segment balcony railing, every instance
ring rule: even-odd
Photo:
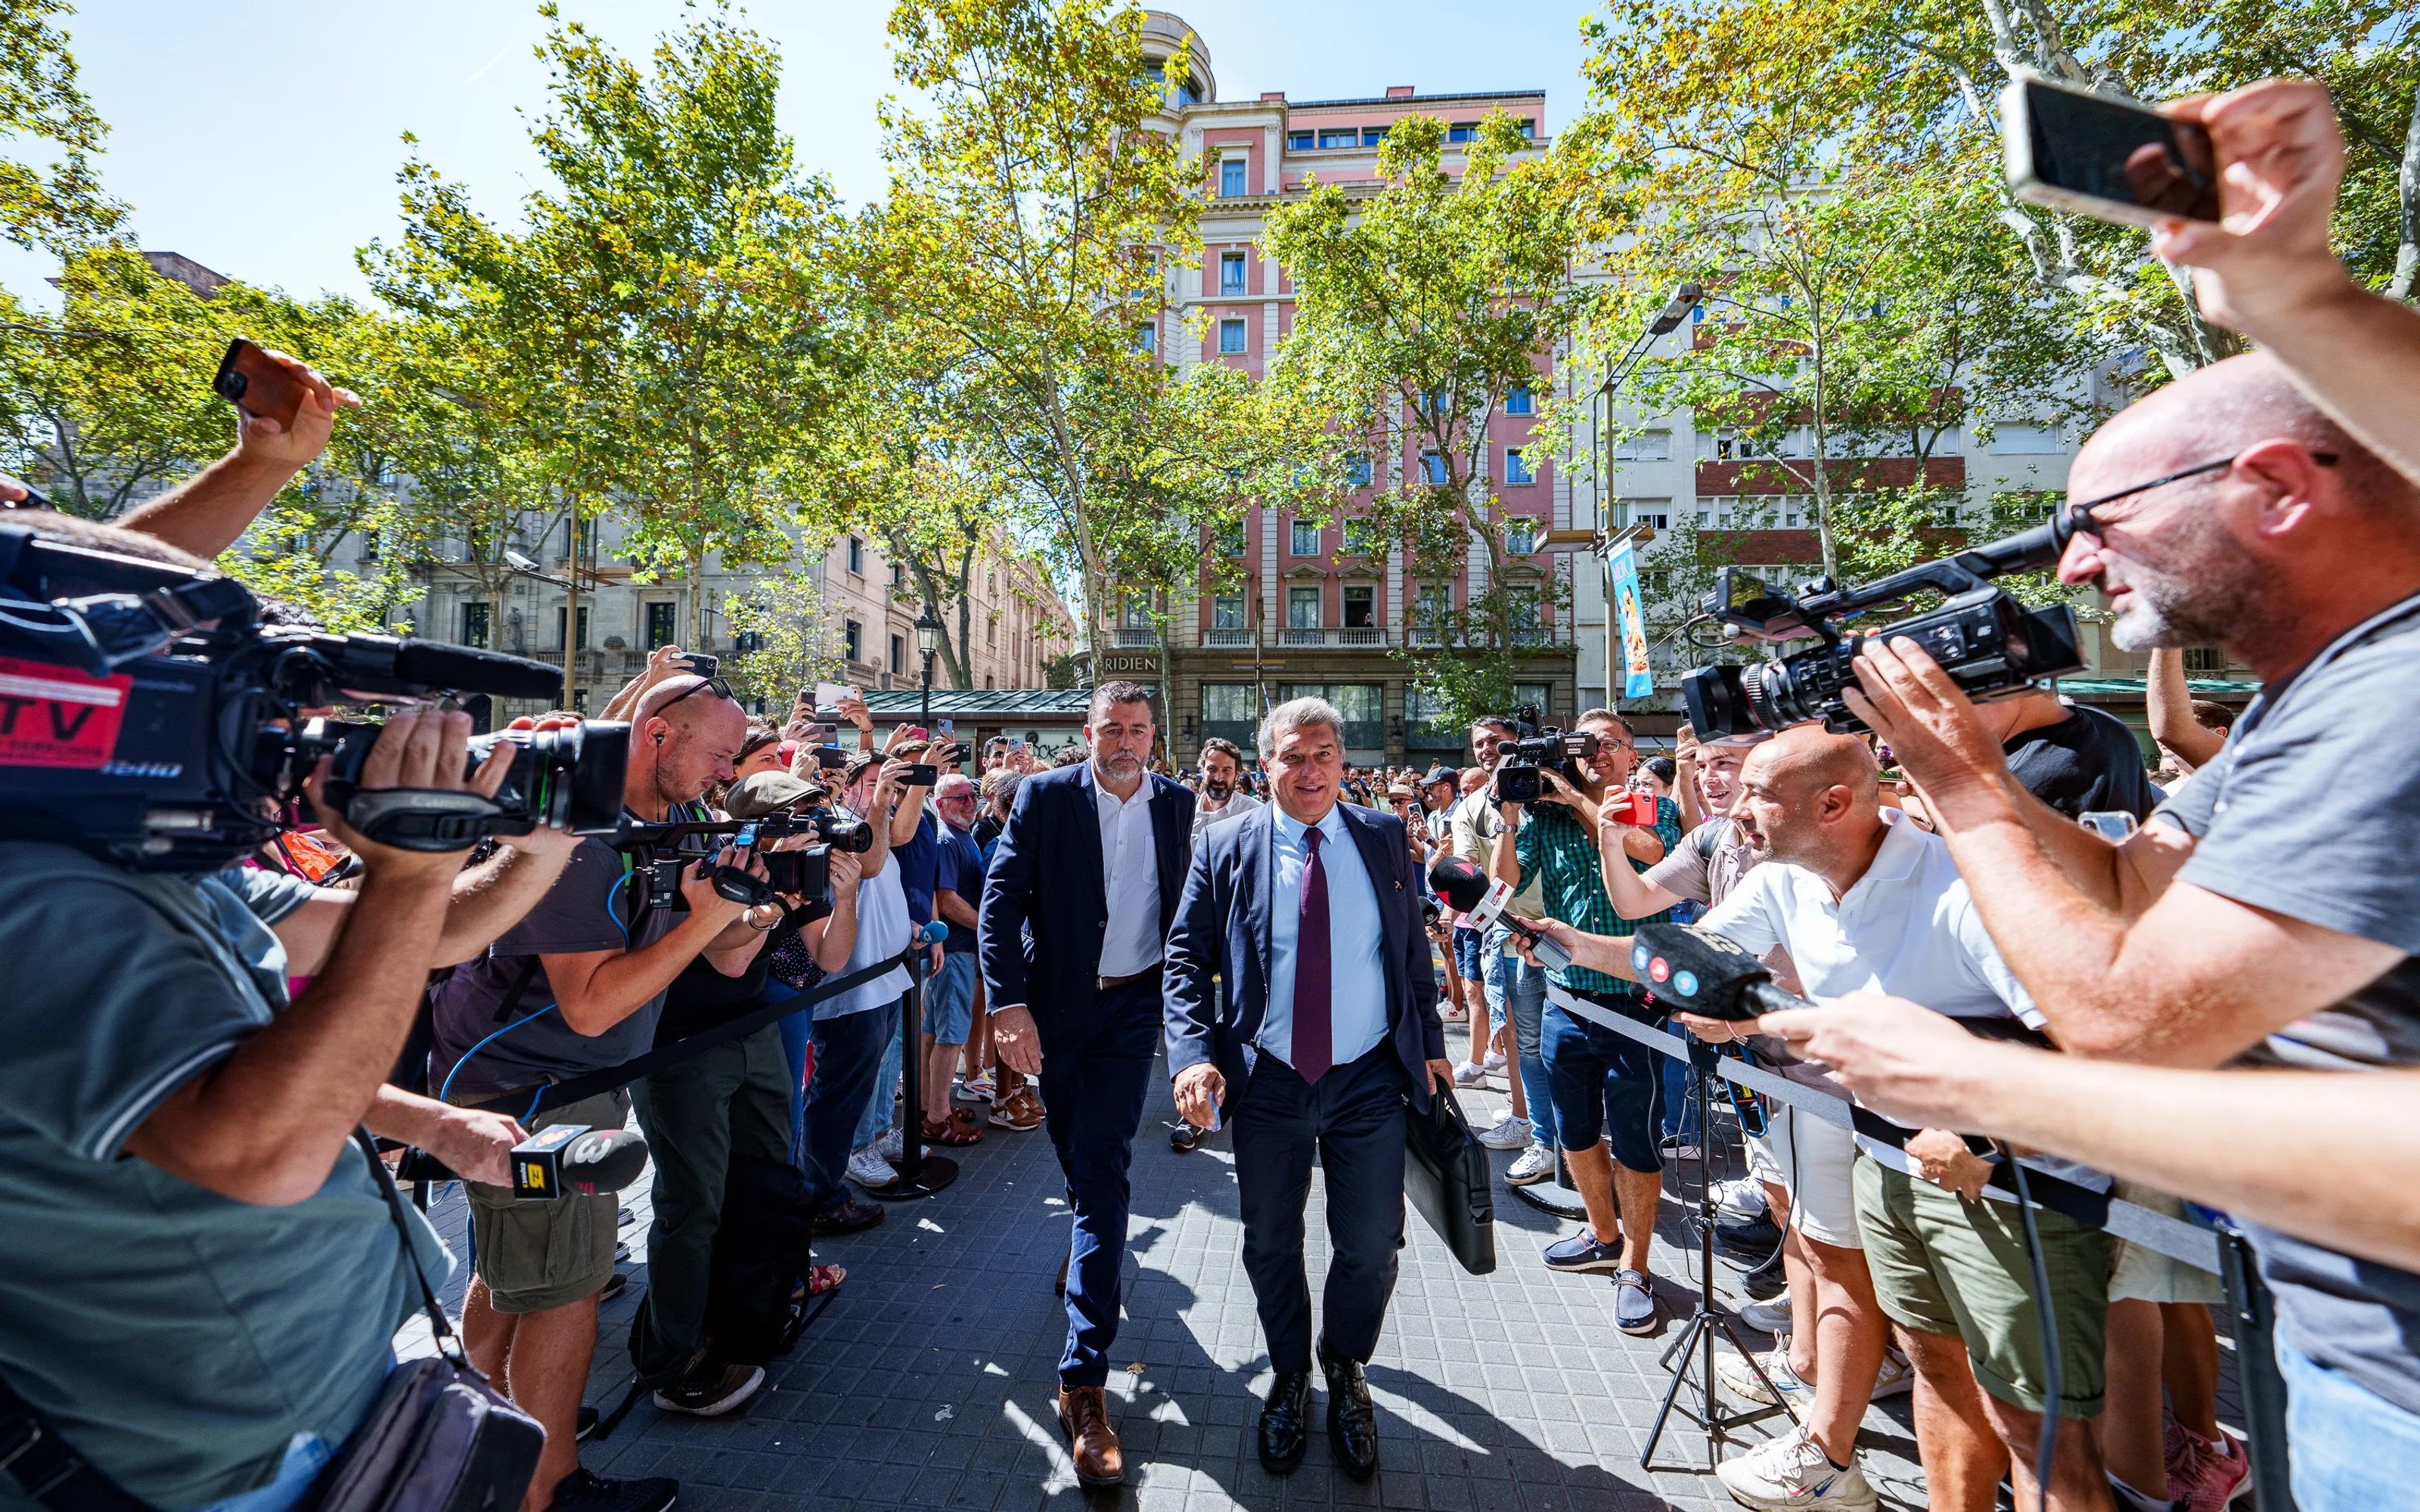
[[[1249,628],[1213,628],[1200,631],[1198,644],[1205,648],[1250,648],[1257,644],[1291,648],[1382,648],[1398,645],[1416,648],[1446,648],[1450,643],[1435,626],[1392,626],[1342,627],[1329,626],[1280,626],[1263,632]],[[1527,648],[1573,645],[1575,626],[1565,621],[1553,625],[1515,626],[1512,633],[1512,644]]]
[[[1115,633],[1115,645],[1121,648],[1153,648],[1158,644],[1157,632],[1149,628],[1119,627]]]
[[[1377,627],[1359,627],[1356,628],[1343,628],[1337,631],[1337,644],[1347,646],[1376,646],[1387,644],[1387,631]]]
[[[1212,647],[1249,647],[1254,643],[1254,632],[1247,628],[1213,628],[1205,632],[1205,645]]]
[[[1280,631],[1280,644],[1286,646],[1321,646],[1326,644],[1327,631],[1323,628],[1287,626]]]

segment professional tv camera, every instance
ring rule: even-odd
[[[2054,564],[2073,532],[2065,510],[2041,526],[1846,590],[1820,578],[1791,596],[1735,568],[1721,568],[1714,591],[1702,601],[1700,616],[1720,622],[1726,639],[1779,641],[1812,638],[1823,642],[1815,649],[1748,666],[1711,665],[1684,674],[1682,686],[1691,720],[1700,737],[1731,736],[1818,719],[1834,732],[1863,730],[1839,695],[1854,683],[1854,657],[1866,640],[1914,640],[1971,697],[1984,702],[2084,668],[2079,628],[2072,609],[2063,605],[2030,609],[1989,579]],[[1930,589],[1947,596],[1942,606],[1867,633],[1843,634],[1835,623]]]
[[[561,686],[559,670],[533,660],[448,644],[262,625],[256,598],[234,579],[42,536],[25,526],[0,525],[0,837],[64,842],[135,871],[212,872],[250,853],[289,824],[304,779],[323,754],[335,757],[327,796],[365,837],[382,843],[425,851],[465,850],[485,837],[526,834],[543,824],[587,835],[613,831],[619,819],[628,726],[597,722],[521,738],[507,781],[493,801],[464,793],[391,790],[362,794],[352,785],[379,726],[310,717],[304,712],[344,703],[426,699],[455,691],[550,699]],[[465,759],[475,764],[500,736],[473,740]]]
[[[1513,758],[1499,767],[1490,795],[1492,803],[1538,803],[1545,791],[1542,773],[1546,767],[1558,771],[1575,789],[1586,786],[1586,778],[1575,763],[1595,756],[1597,743],[1594,734],[1585,732],[1569,733],[1542,723],[1542,712],[1535,703],[1517,707],[1512,718],[1517,739],[1497,746],[1498,758]]]
[[[708,861],[723,843],[746,849],[795,835],[813,836],[817,843],[793,850],[754,849],[753,854],[768,871],[768,881],[761,881],[737,867],[717,866],[712,869],[718,893],[730,900],[756,906],[784,893],[807,899],[809,907],[829,910],[831,903],[829,859],[830,851],[862,854],[871,849],[874,834],[866,821],[827,810],[783,810],[758,818],[690,821],[651,824],[625,819],[610,843],[632,856],[630,918],[650,909],[683,910],[680,883],[684,871]]]

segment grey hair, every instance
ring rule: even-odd
[[[1290,701],[1272,709],[1260,726],[1256,742],[1259,755],[1264,764],[1273,760],[1278,740],[1282,731],[1307,725],[1323,725],[1333,731],[1340,748],[1344,743],[1343,717],[1330,702],[1317,696],[1306,696]]]

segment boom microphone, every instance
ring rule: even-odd
[[[1512,897],[1512,888],[1500,879],[1493,879],[1471,860],[1449,854],[1440,854],[1432,864],[1428,875],[1432,887],[1456,912],[1465,915],[1470,926],[1482,931],[1498,923],[1528,943],[1538,962],[1551,969],[1561,969],[1572,965],[1572,958],[1559,945],[1504,909]]]

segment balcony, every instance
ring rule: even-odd
[[[1124,649],[1154,649],[1159,644],[1157,632],[1150,628],[1120,627],[1115,632],[1115,646]]]
[[[1317,627],[1289,627],[1280,629],[1279,644],[1293,647],[1315,647],[1328,644],[1328,630]]]
[[[1204,632],[1204,645],[1211,647],[1249,647],[1254,644],[1254,632],[1247,628],[1213,628]]]

